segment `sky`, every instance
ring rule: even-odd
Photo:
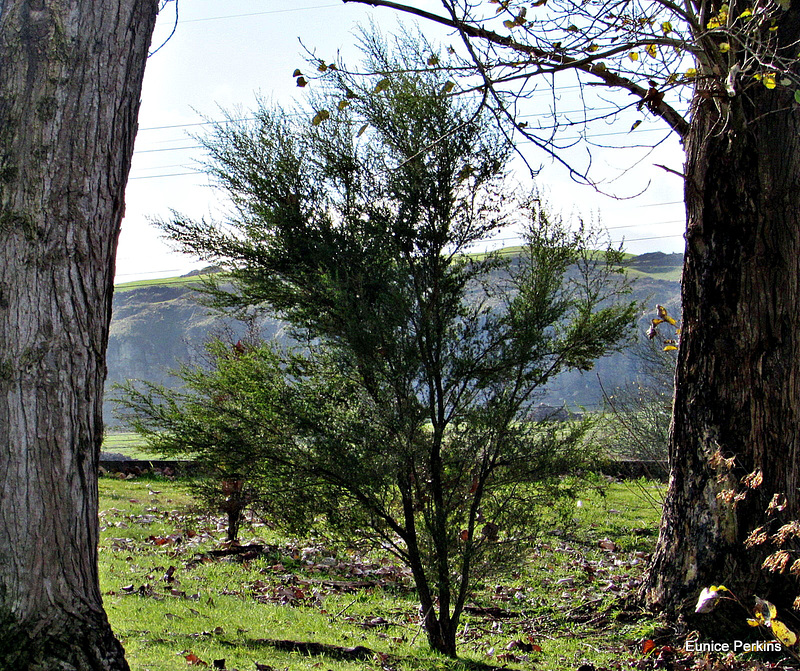
[[[151,220],[168,217],[172,209],[192,217],[221,218],[225,203],[198,166],[204,154],[192,134],[202,133],[207,119],[220,119],[222,109],[252,109],[258,96],[289,106],[305,95],[305,89],[297,89],[292,71],[305,67],[303,44],[330,63],[340,55],[351,64],[358,61],[354,35],[358,25],[368,25],[371,18],[387,35],[397,29],[399,20],[414,22],[388,9],[332,0],[179,0],[177,26],[174,2],[167,5],[159,18],[153,42],[154,50],[175,30],[170,39],[149,58],[145,74],[136,146],[126,196],[126,215],[122,225],[117,261],[117,282],[175,276],[206,265],[200,261],[171,250]],[[674,137],[668,138],[632,169],[607,186],[616,197],[603,196],[590,187],[574,183],[560,166],[530,146],[522,148],[530,164],[540,168],[536,183],[554,209],[568,216],[600,221],[614,242],[624,241],[625,250],[638,254],[652,251],[683,252],[682,179],[655,166],[660,163],[680,172],[683,160],[680,146]],[[631,122],[643,116],[634,112],[600,132],[599,142],[642,144],[657,142],[668,135],[662,122],[649,118],[631,133]],[[607,149],[593,153],[594,164],[612,181],[631,160],[628,150]],[[574,88],[566,81],[557,92],[561,108],[580,107]],[[444,44],[457,43],[457,38],[429,24],[421,23],[422,31]],[[531,119],[546,118],[551,100],[532,101]],[[409,4],[436,12],[440,5],[437,0],[410,0]],[[579,145],[570,150],[577,161],[584,159],[586,150]],[[515,243],[512,238],[491,242],[490,246]],[[530,181],[520,161],[519,180]]]

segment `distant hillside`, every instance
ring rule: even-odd
[[[630,276],[635,278],[639,277],[664,280],[680,282],[683,264],[683,254],[676,253],[668,254],[660,252],[654,252],[635,256],[627,260],[625,264]]]
[[[183,362],[193,363],[200,361],[203,342],[213,333],[228,330],[239,336],[245,331],[241,324],[209,314],[208,309],[197,304],[192,286],[197,283],[197,272],[184,277],[128,283],[116,287],[108,351],[108,371],[107,390],[115,383],[132,378],[167,384],[175,384],[168,372]],[[640,331],[644,331],[653,315],[655,303],[664,304],[673,315],[680,314],[680,287],[679,282],[682,254],[651,253],[633,257],[625,263],[634,282],[634,298],[645,303],[640,322]],[[594,407],[603,402],[597,379],[598,374],[607,390],[612,389],[637,375],[638,362],[629,352],[605,357],[590,373],[566,373],[554,380],[542,401],[549,404]],[[266,319],[260,324],[264,338],[286,339],[285,325],[275,320]],[[107,402],[104,410],[107,424],[114,424],[111,404]]]

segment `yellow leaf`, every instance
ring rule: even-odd
[[[631,132],[637,128],[642,122],[641,118],[633,123],[630,129],[630,133]]]
[[[666,21],[661,24],[661,28],[663,33],[665,36],[669,34],[672,30],[672,26],[670,22]]]
[[[330,117],[330,113],[327,109],[322,109],[313,117],[312,121],[312,125],[317,126]]]
[[[743,18],[745,19],[751,17],[753,14],[752,10],[749,8],[743,11],[739,16],[740,19]]]
[[[657,45],[651,44],[646,47],[646,51],[648,55],[652,57],[656,57],[658,53],[657,49]]]
[[[768,73],[763,76],[762,82],[766,88],[771,89],[775,89],[777,84],[776,81],[776,77],[775,73]]]
[[[781,622],[773,619],[771,622],[771,630],[775,637],[785,646],[793,646],[797,641],[797,635],[785,625]]]
[[[697,77],[698,73],[697,69],[695,68],[688,68],[685,73],[685,78],[690,79]]]
[[[726,53],[730,51],[730,44],[726,42],[723,42],[719,44],[719,49],[721,53]]]
[[[750,618],[749,617],[746,621],[749,626],[753,627],[757,627],[761,624],[758,620]]]
[[[753,613],[755,617],[755,619],[766,626],[770,626],[770,622],[777,615],[777,610],[773,603],[755,596],[756,606]]]
[[[663,351],[677,351],[678,349],[679,348],[673,345],[668,345],[663,348]]]
[[[635,62],[639,60],[639,53],[637,52],[631,52],[627,55],[630,59],[630,60]]]
[[[672,325],[673,326],[677,326],[677,321],[669,315],[665,307],[661,305],[656,305],[657,312],[658,318]]]
[[[328,67],[326,63],[323,61],[319,61],[318,68],[318,72],[323,72],[327,71]]]
[[[374,93],[380,93],[388,88],[390,84],[389,78],[384,78],[377,83],[374,89]]]
[[[666,82],[666,84],[670,84],[674,83],[678,80],[679,76],[677,73],[672,73],[667,77]]]
[[[442,89],[444,94],[448,94],[449,93],[454,89],[455,85],[456,84],[452,81],[447,81],[449,82],[446,82]]]
[[[713,586],[709,588],[703,588],[697,602],[695,612],[698,613],[708,613],[712,611],[716,605],[717,601],[721,598],[720,591],[729,591],[722,586],[718,587]]]
[[[593,43],[586,48],[587,53],[588,52],[593,53],[599,50],[600,47],[597,44]]]
[[[344,99],[340,101],[339,100],[338,107],[337,105],[339,111],[341,111],[351,104],[349,100]]]

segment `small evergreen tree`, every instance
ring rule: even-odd
[[[210,153],[210,170],[228,194],[234,210],[225,225],[176,217],[162,227],[181,249],[224,267],[233,290],[212,280],[205,288],[206,300],[220,310],[269,309],[289,323],[302,347],[287,353],[265,345],[236,354],[220,348],[211,370],[181,372],[191,389],[184,393],[128,387],[120,402],[136,417],[134,425],[159,449],[180,449],[193,455],[235,448],[271,482],[266,499],[278,521],[294,524],[324,517],[329,528],[355,537],[367,535],[411,567],[431,647],[449,656],[456,654],[456,629],[474,576],[528,545],[542,504],[568,492],[570,483],[561,476],[586,465],[585,422],[542,425],[528,420],[539,390],[555,375],[566,369],[589,370],[597,358],[616,346],[633,322],[635,305],[614,302],[625,291],[616,250],[594,251],[598,241],[585,231],[572,232],[545,213],[538,199],[509,197],[503,172],[510,150],[482,117],[467,113],[466,101],[449,96],[448,81],[419,67],[431,54],[431,46],[405,41],[395,53],[371,37],[364,42],[370,71],[383,73],[371,83],[325,64],[327,88],[306,117],[260,106],[254,122],[221,123],[204,142]],[[515,224],[526,230],[526,243],[517,257],[469,254],[486,236]]]

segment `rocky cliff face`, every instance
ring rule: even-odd
[[[201,360],[203,342],[213,334],[227,332],[237,337],[243,336],[245,328],[241,323],[219,318],[197,303],[195,293],[187,283],[164,283],[116,291],[114,296],[113,313],[108,349],[107,399],[113,384],[129,379],[139,379],[166,385],[175,384],[169,372],[183,363],[195,363]],[[598,376],[608,391],[635,377],[640,363],[632,353],[624,352],[601,359],[592,371],[585,373],[570,372],[560,375],[548,388],[541,401],[551,405],[583,406],[591,410],[603,402]],[[680,282],[659,277],[675,275],[682,261],[681,255],[668,255],[656,253],[634,257],[629,264],[638,276],[634,285],[634,298],[645,304],[639,324],[640,331],[644,332],[655,313],[654,304],[664,304],[673,316],[680,314]],[[286,340],[285,326],[274,320],[264,319],[259,324],[263,337]],[[113,405],[107,400],[104,410],[107,424],[114,424]]]

